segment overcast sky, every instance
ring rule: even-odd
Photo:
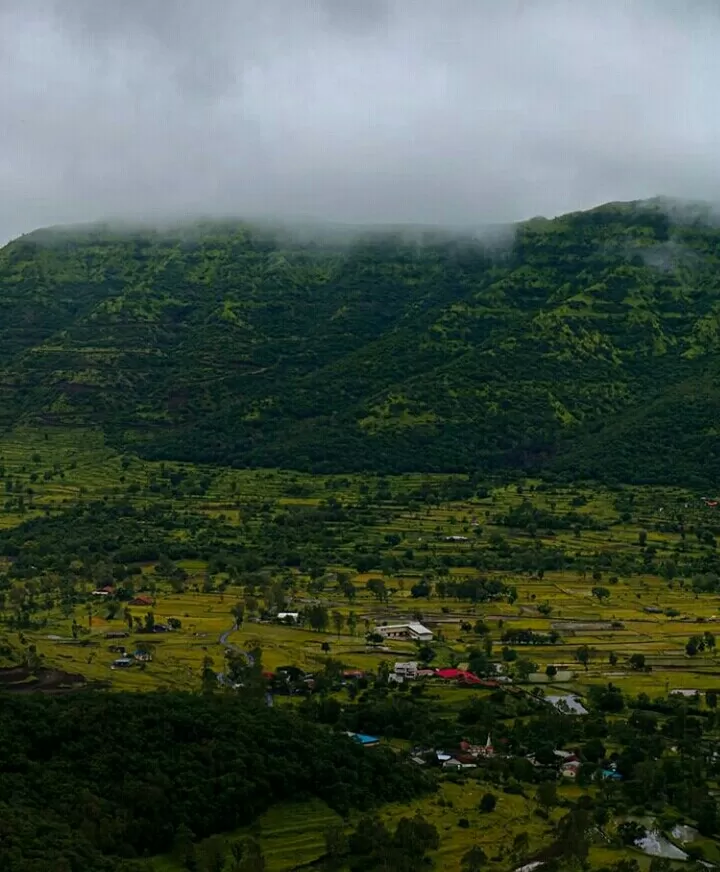
[[[0,0],[0,241],[43,225],[117,216],[147,218],[203,213],[306,216],[347,222],[482,223],[553,214],[616,199],[634,199],[657,195],[718,198],[720,190],[720,0],[25,0]]]

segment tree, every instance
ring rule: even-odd
[[[583,748],[583,756],[589,761],[595,763],[604,758],[606,753],[606,749],[601,740],[596,737],[594,737],[587,740]]]
[[[321,650],[325,653],[330,653],[331,647],[329,642],[325,641],[323,641],[321,645]]]
[[[698,830],[705,836],[711,837],[717,834],[719,827],[717,804],[714,798],[707,798],[701,805],[697,815],[697,822]]]
[[[575,655],[578,662],[582,664],[587,672],[589,662],[591,658],[591,653],[589,648],[586,644],[578,648]]]
[[[706,703],[709,708],[713,709],[717,708],[718,698],[717,692],[713,691],[707,691],[705,695]]]
[[[698,651],[698,645],[694,639],[690,639],[686,644],[685,649],[688,656],[693,657],[697,655]]]
[[[516,675],[520,681],[527,681],[530,675],[536,672],[538,668],[537,664],[526,658],[521,658],[516,661],[514,667]]]
[[[341,633],[345,623],[345,619],[342,613],[336,610],[332,614],[332,618],[333,624],[338,637]]]
[[[192,831],[183,823],[176,829],[172,852],[172,856],[177,862],[182,864],[185,869],[191,870],[196,868],[195,848],[193,842],[194,837]]]
[[[613,651],[610,651],[608,657],[608,661],[611,666],[616,666],[618,662],[618,658],[617,654]]]
[[[551,781],[543,781],[538,787],[535,795],[535,799],[538,804],[547,811],[557,806],[558,802],[558,798],[557,789],[555,783]]]
[[[628,662],[631,668],[636,671],[641,671],[645,669],[645,656],[640,653],[636,653],[631,655]]]
[[[343,595],[347,598],[348,602],[353,602],[356,596],[357,592],[355,585],[351,582],[346,578],[341,579],[339,583]]]
[[[604,600],[609,598],[611,594],[610,590],[601,586],[597,586],[593,587],[591,592],[593,596],[602,602]]]
[[[435,650],[431,646],[427,645],[422,645],[419,649],[418,654],[419,658],[423,663],[428,664],[435,658],[436,654]]]
[[[234,629],[237,630],[241,627],[244,621],[245,607],[243,603],[238,601],[230,610],[230,614],[234,617]]]
[[[250,837],[234,843],[231,848],[232,863],[232,867],[233,872],[264,872],[266,865],[261,846],[257,839]]]
[[[328,625],[329,619],[328,611],[326,607],[318,604],[309,606],[306,610],[305,615],[312,629],[320,632],[325,631]]]
[[[638,534],[638,543],[641,547],[645,547],[647,542],[647,530],[640,530]]]
[[[549,679],[553,679],[557,674],[557,667],[549,663],[546,668],[545,672]]]
[[[366,588],[379,602],[387,602],[388,598],[388,592],[385,583],[382,579],[372,578],[367,582]]]
[[[202,689],[204,693],[213,693],[217,687],[217,677],[213,669],[214,661],[209,655],[206,655],[203,660],[201,678]]]
[[[196,861],[198,861],[201,872],[223,872],[225,867],[226,851],[223,838],[219,835],[213,835],[196,845],[195,850]]]
[[[618,835],[623,844],[629,846],[634,845],[646,835],[646,831],[644,827],[632,821],[625,821],[619,825],[617,829]]]
[[[347,840],[343,826],[340,824],[333,824],[326,829],[324,835],[326,851],[326,868],[331,872],[336,872],[342,867],[347,849]]]
[[[529,846],[529,837],[527,831],[522,831],[516,835],[513,841],[512,850],[513,855],[520,857],[525,852],[526,852]]]
[[[486,867],[488,859],[483,849],[479,846],[475,845],[462,855],[461,862],[461,868],[462,872],[482,872]]]
[[[489,813],[493,812],[497,804],[497,797],[493,794],[488,792],[483,795],[479,804],[479,810],[483,813]]]
[[[146,613],[144,621],[144,626],[145,632],[153,632],[155,624],[154,613],[150,611]]]
[[[428,581],[422,580],[411,587],[410,593],[413,598],[429,598],[432,594],[432,586]]]
[[[347,617],[347,623],[348,629],[351,635],[356,635],[356,633],[358,622],[357,616],[354,611],[350,611]]]

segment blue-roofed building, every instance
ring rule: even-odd
[[[601,774],[603,779],[609,780],[613,780],[618,781],[623,779],[621,773],[611,769],[603,769]]]
[[[349,732],[346,734],[357,742],[365,747],[371,746],[379,744],[379,738],[363,734]]]

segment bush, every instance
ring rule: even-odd
[[[497,797],[493,794],[488,792],[482,796],[479,806],[480,811],[484,813],[489,813],[493,812],[497,804]]]

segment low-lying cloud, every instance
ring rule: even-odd
[[[0,241],[42,225],[116,217],[152,219],[196,214],[301,216],[352,223],[485,224],[581,208],[609,200],[667,196],[719,199],[720,112],[720,5],[714,0],[429,0],[34,0],[29,3],[0,0]]]

